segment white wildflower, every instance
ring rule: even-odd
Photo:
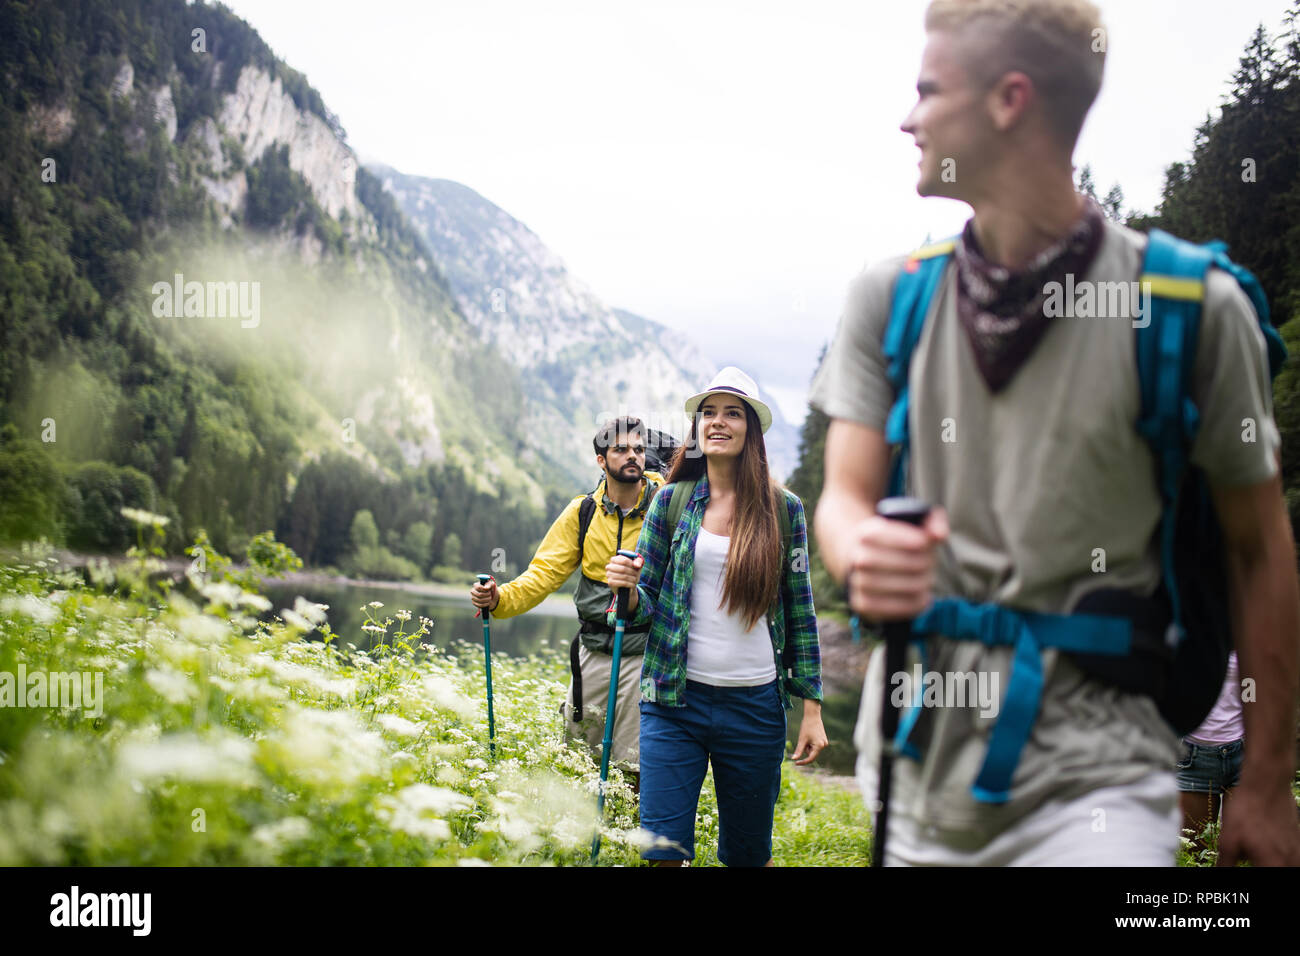
[[[230,631],[226,623],[220,618],[204,614],[193,614],[182,617],[177,623],[177,628],[183,635],[194,643],[207,644],[220,642],[230,636]]]
[[[121,507],[120,514],[139,525],[150,525],[154,527],[165,527],[169,522],[170,518],[149,512],[145,510],[128,507]]]
[[[423,724],[418,724],[400,716],[392,714],[380,714],[376,719],[380,726],[386,731],[396,736],[403,737],[418,737],[423,731]]]
[[[189,674],[170,668],[163,669],[151,668],[145,672],[145,681],[154,691],[173,704],[183,704],[196,694],[197,690]]]
[[[224,735],[203,739],[188,733],[165,734],[153,741],[137,739],[124,743],[118,753],[119,766],[128,778],[139,781],[171,777],[190,781],[250,785],[255,782],[256,776],[252,764],[254,744],[246,739],[230,735]]]
[[[276,850],[286,844],[300,841],[309,837],[311,832],[310,822],[304,817],[292,816],[267,824],[261,825],[254,829],[251,835],[254,841],[271,850]]]
[[[298,630],[305,631],[312,631],[316,626],[301,615],[290,609],[281,609],[280,615],[283,620],[292,627]]]
[[[41,624],[46,625],[52,622],[57,616],[57,611],[46,601],[31,594],[24,594],[17,597],[8,597],[0,602],[0,611],[7,613],[18,613],[30,618]]]
[[[330,605],[318,604],[307,600],[301,596],[295,597],[294,611],[317,626],[326,622],[326,613]]]
[[[451,711],[467,721],[477,717],[477,706],[448,679],[439,675],[430,675],[421,682],[420,687],[426,699],[439,709]]]
[[[392,795],[379,798],[377,812],[392,828],[411,835],[437,841],[448,840],[451,835],[450,825],[441,816],[471,807],[473,802],[463,795],[451,790],[421,783],[406,787]]]
[[[201,594],[214,604],[223,605],[227,607],[234,607],[238,605],[243,591],[233,583],[224,582],[210,582],[199,588]]]
[[[252,607],[260,611],[268,611],[272,605],[268,599],[261,595],[253,592],[243,591],[238,599],[240,604],[245,606]]]
[[[283,733],[277,738],[264,741],[280,762],[310,782],[321,784],[334,783],[343,786],[352,785],[364,777],[380,775],[384,768],[385,746],[381,735],[364,729],[351,711],[344,710],[324,711],[297,706],[287,712],[283,721]]]

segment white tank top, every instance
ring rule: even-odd
[[[762,686],[777,678],[773,649],[764,615],[747,632],[740,615],[721,610],[729,537],[714,534],[701,527],[696,540],[686,660],[687,680],[718,686]]]

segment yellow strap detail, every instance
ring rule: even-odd
[[[1156,297],[1184,301],[1203,301],[1205,293],[1204,282],[1200,280],[1155,274],[1143,274],[1140,281],[1143,285],[1143,290]]]
[[[955,240],[950,239],[940,242],[924,246],[913,252],[908,258],[915,260],[922,260],[944,255],[951,253],[955,247]]]

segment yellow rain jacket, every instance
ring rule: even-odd
[[[612,635],[605,615],[613,597],[605,579],[605,567],[618,549],[635,550],[642,523],[651,502],[665,480],[658,472],[645,471],[642,492],[635,507],[625,516],[608,496],[604,478],[591,494],[597,505],[589,525],[581,558],[581,575],[574,598],[579,618],[590,625],[592,633],[582,633],[582,643],[590,649],[609,653],[612,647]],[[511,582],[498,586],[499,604],[491,613],[498,618],[512,617],[532,609],[564,583],[578,566],[579,513],[585,494],[574,497],[549,529],[527,569]],[[624,632],[623,654],[643,654],[647,634],[645,630],[638,633]]]

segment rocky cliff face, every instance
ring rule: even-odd
[[[681,404],[711,379],[718,367],[689,337],[653,321],[606,305],[527,227],[468,187],[451,181],[409,176],[378,164],[371,168],[424,235],[462,310],[484,340],[494,343],[522,374],[536,406],[529,409],[533,429],[562,441],[563,450],[581,463],[583,476],[591,471],[590,437],[607,414],[632,414],[681,438],[686,427]],[[788,474],[796,458],[797,436],[773,406],[774,423],[766,438],[774,472],[780,477]]]
[[[217,125],[240,144],[246,163],[256,162],[271,144],[287,144],[290,166],[306,180],[320,206],[331,216],[339,220],[345,213],[355,220],[360,210],[356,189],[358,163],[354,154],[319,116],[298,108],[277,77],[273,79],[264,69],[250,65],[242,68],[234,92],[225,97]]]

